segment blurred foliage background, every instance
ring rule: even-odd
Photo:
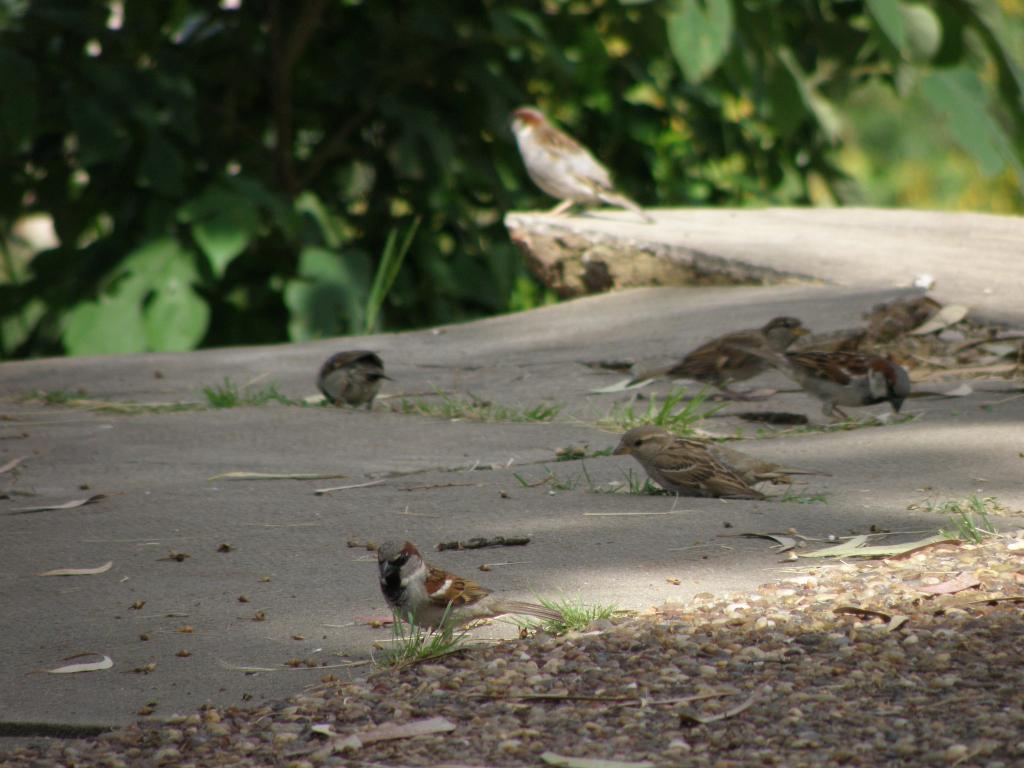
[[[97,354],[295,340],[444,323],[533,306],[552,299],[525,272],[501,225],[505,211],[553,205],[528,183],[506,123],[510,110],[526,102],[539,105],[611,166],[622,189],[647,206],[868,204],[1020,213],[1024,208],[1024,0],[544,0],[537,2],[484,1],[447,6],[415,0],[166,0],[0,0],[0,159],[6,181],[0,190],[0,357]]]

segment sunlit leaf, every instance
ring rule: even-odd
[[[214,275],[219,278],[223,276],[231,262],[246,250],[256,233],[259,223],[257,206],[249,197],[220,184],[214,184],[179,210],[179,219],[191,224],[192,235],[208,259]]]
[[[65,313],[62,339],[66,352],[71,356],[82,355],[126,354],[146,351],[146,337],[142,322],[142,314],[138,296],[121,292],[114,296],[104,295],[95,300],[83,301]]]
[[[914,61],[930,61],[938,52],[942,43],[943,29],[941,22],[934,10],[922,3],[902,3],[901,7],[906,31],[906,50],[910,59]]]
[[[186,351],[197,346],[205,334],[209,323],[210,311],[208,305],[194,290],[193,286],[199,279],[191,253],[179,247],[168,253],[168,258],[164,261],[162,274],[157,284],[155,296],[145,306],[143,321],[149,349],[161,351]]]
[[[903,15],[900,0],[865,0],[868,10],[886,37],[898,51],[903,52],[906,44],[906,34]]]
[[[675,0],[667,17],[667,32],[671,50],[686,80],[694,84],[701,82],[721,64],[731,48],[734,28],[732,0]]]
[[[988,111],[988,101],[985,87],[974,72],[965,66],[934,71],[921,82],[921,90],[932,106],[945,116],[948,129],[959,145],[976,159],[983,173],[992,176],[1002,171],[1008,164],[1012,165],[1019,179],[1024,180],[1024,163],[1015,150],[1013,140],[1008,136],[999,123]]]
[[[289,334],[291,339],[298,341],[356,332],[362,329],[365,321],[365,309],[369,288],[369,259],[360,251],[337,252],[318,247],[306,247],[300,255],[299,278],[288,281],[285,287],[284,299],[289,311]]]

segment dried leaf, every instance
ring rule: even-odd
[[[223,480],[279,480],[283,479],[300,480],[315,480],[348,477],[344,474],[332,473],[269,473],[242,471],[233,471],[208,477],[208,481]]]
[[[897,630],[910,620],[910,616],[899,614],[895,614],[890,619],[886,627],[888,631],[892,632]]]
[[[730,718],[741,713],[752,706],[759,698],[761,691],[758,690],[742,703],[723,712],[713,715],[701,715],[686,709],[679,712],[682,724],[690,723],[701,724],[707,724]]]
[[[953,578],[937,585],[929,585],[917,587],[918,591],[933,595],[954,594],[980,585],[980,581],[970,573],[966,572],[960,572]]]
[[[856,616],[867,619],[879,619],[885,622],[889,622],[894,616],[886,612],[877,610],[864,608],[857,606],[839,606],[834,609],[833,613],[841,615],[847,614]]]
[[[99,655],[103,657],[98,661],[79,663],[62,666],[54,669],[46,670],[50,674],[71,674],[75,673],[99,671],[109,669],[113,666],[113,661],[109,656],[93,653],[83,653],[64,658],[65,661],[86,656],[94,656]]]
[[[952,389],[942,392],[941,394],[946,397],[961,397],[969,395],[974,391],[970,384],[965,382]]]
[[[925,539],[899,544],[886,545],[864,546],[868,539],[866,535],[856,536],[839,545],[809,552],[798,553],[798,557],[889,557],[907,554],[919,549],[941,543],[957,541],[943,534],[937,534]]]
[[[16,508],[9,511],[5,514],[23,514],[55,510],[65,510],[77,508],[85,505],[93,503],[106,497],[102,494],[97,494],[87,498],[70,501],[65,503]]]
[[[21,457],[17,457],[0,466],[0,474],[4,474],[12,470],[21,464],[28,456],[23,456]]]
[[[366,732],[351,735],[335,742],[335,749],[356,749],[374,742],[414,737],[455,731],[456,725],[444,717],[435,717],[425,719],[410,721],[406,723],[386,723]]]
[[[655,764],[648,761],[635,762],[559,755],[553,752],[547,751],[539,756],[546,764],[566,768],[654,768]]]
[[[946,305],[927,321],[909,332],[912,335],[924,335],[933,333],[963,320],[968,313],[969,309],[963,305]]]
[[[775,542],[778,546],[775,550],[778,554],[789,551],[795,548],[798,544],[797,540],[791,537],[787,536],[772,534],[751,532],[749,533],[736,534],[735,537],[746,538],[753,538],[766,539]]]
[[[104,573],[110,570],[113,565],[113,561],[109,561],[102,565],[92,568],[67,568],[51,570],[37,574],[39,576],[68,576],[91,575],[96,575]]]
[[[642,388],[655,381],[649,378],[634,382],[634,378],[630,377],[621,380],[609,386],[589,390],[589,393],[596,394],[617,393]]]

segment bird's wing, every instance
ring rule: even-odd
[[[660,466],[659,469],[668,479],[675,480],[681,485],[689,485],[718,497],[764,498],[762,494],[750,487],[739,473],[726,463],[716,458],[702,442],[681,439],[674,442],[671,450],[660,455],[659,459],[669,466]]]
[[[447,572],[442,569],[431,566],[428,570],[425,587],[431,601],[439,605],[446,606],[450,604],[456,606],[473,604],[487,596],[491,592],[483,587],[471,581]]]
[[[688,354],[684,358],[673,370],[693,376],[701,375],[708,376],[720,373],[730,368],[740,368],[750,366],[760,362],[760,358],[746,350],[764,346],[764,336],[757,330],[740,331],[722,336],[702,344]]]

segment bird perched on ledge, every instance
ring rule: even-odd
[[[382,592],[389,606],[397,612],[401,618],[409,618],[418,626],[433,629],[441,626],[456,627],[474,620],[509,614],[529,615],[544,620],[558,621],[563,617],[558,611],[536,604],[504,599],[473,582],[426,563],[415,546],[409,542],[390,541],[382,543],[378,550],[379,582]]]
[[[609,172],[588,150],[567,134],[557,128],[537,109],[523,106],[512,113],[511,124],[523,162],[530,177],[541,190],[561,201],[550,213],[557,215],[563,213],[574,204],[593,205],[606,204],[628,209],[636,213],[649,223],[654,221],[637,203],[615,190]]]
[[[319,372],[317,381],[318,387],[327,400],[336,405],[349,405],[356,406],[364,404],[370,409],[377,394],[382,379],[390,379],[384,372],[382,359],[375,352],[362,350],[340,352],[333,355],[324,362]]]

